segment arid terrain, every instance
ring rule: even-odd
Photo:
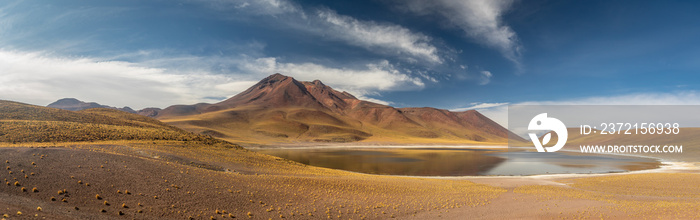
[[[215,137],[216,133],[192,133],[171,125],[185,126],[177,120],[191,124],[209,117],[236,116],[242,109],[218,111],[180,118],[164,119],[167,124],[155,119],[114,109],[96,108],[72,111],[36,106],[8,101],[0,101],[0,161],[3,165],[0,174],[0,213],[3,219],[228,219],[232,218],[271,219],[433,219],[437,218],[456,219],[620,219],[663,218],[700,219],[700,174],[699,165],[687,157],[659,169],[626,173],[582,175],[548,175],[517,177],[406,177],[363,174],[310,166],[248,150],[236,144]],[[333,119],[311,114],[308,129]],[[345,115],[336,128],[351,129],[352,117]],[[366,126],[375,138],[392,129]],[[330,136],[356,134],[360,131],[331,129]],[[406,109],[395,111],[407,117],[425,118],[432,115],[417,116]],[[288,118],[269,123],[275,128],[287,128],[279,124],[291,122]],[[497,138],[498,129],[480,135]],[[309,113],[307,109],[300,109],[296,116],[301,117]],[[253,111],[257,114],[277,114],[270,111]],[[698,147],[686,146],[685,151],[692,152]],[[407,140],[427,140],[409,136]],[[325,111],[318,110],[319,115],[329,114]],[[246,126],[261,125],[259,121]],[[291,110],[283,114],[294,115]]]
[[[132,141],[110,143],[76,144],[27,147],[5,145],[0,151],[7,168],[0,176],[6,182],[0,188],[0,206],[5,219],[110,219],[114,218],[137,219],[226,219],[230,218],[277,219],[291,218],[296,219],[322,218],[341,219],[385,219],[393,217],[403,219],[432,219],[440,217],[448,219],[481,218],[493,219],[512,218],[530,219],[599,218],[609,219],[668,218],[692,219],[700,217],[696,211],[700,206],[700,189],[696,186],[700,179],[696,163],[656,172],[641,172],[637,174],[614,174],[586,176],[559,175],[528,177],[488,177],[432,178],[395,177],[352,173],[308,166],[240,149],[190,145],[174,142],[145,143]]]
[[[474,110],[455,112],[427,107],[417,108],[398,108],[361,100],[349,93],[338,91],[317,80],[310,82],[298,81],[294,78],[278,74],[273,74],[244,91],[226,100],[214,104],[202,103],[191,105],[174,105],[164,109],[150,108],[134,111],[126,106],[120,110],[152,117],[185,130],[206,135],[249,146],[285,144],[326,143],[348,143],[359,142],[379,144],[446,144],[503,145],[507,142],[509,131],[487,117]],[[60,100],[47,106],[70,110],[78,110],[90,108],[118,108],[88,103],[69,98]]]

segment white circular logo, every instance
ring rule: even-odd
[[[568,136],[568,132],[566,127],[563,122],[555,118],[547,117],[547,113],[541,113],[543,114],[536,115],[530,122],[528,126],[528,130],[533,131],[552,131],[556,133],[558,138],[557,142],[554,146],[548,147],[542,147],[545,145],[551,140],[551,132],[548,132],[543,138],[541,144],[539,139],[535,133],[529,133],[529,136],[536,148],[538,152],[555,152],[561,149],[565,144],[567,140]]]

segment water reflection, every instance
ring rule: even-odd
[[[568,153],[507,152],[502,149],[437,148],[408,148],[404,149],[392,148],[385,148],[381,149],[285,149],[263,150],[259,152],[285,158],[305,164],[322,167],[374,174],[424,176],[463,176],[486,175],[526,175],[562,173],[595,173],[618,172],[655,168],[659,165],[656,161],[644,158],[591,155],[579,155]]]

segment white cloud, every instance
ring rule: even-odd
[[[611,96],[604,96],[590,97],[566,100],[554,101],[534,101],[518,103],[525,105],[700,105],[700,94],[696,91],[682,91],[675,93],[642,93]]]
[[[2,75],[0,79],[0,98],[44,105],[63,97],[74,97],[80,99],[118,107],[125,106],[136,108],[151,107],[165,107],[173,104],[209,101],[201,97],[229,96],[233,92],[242,91],[246,88],[219,88],[215,86],[233,82],[234,78],[225,75],[202,72],[196,72],[188,74],[179,74],[170,72],[162,68],[143,67],[134,63],[113,61],[103,61],[92,58],[77,58],[48,56],[38,52],[24,52],[0,50],[0,71]]]
[[[323,28],[324,34],[336,39],[343,40],[350,44],[374,51],[389,51],[396,55],[413,57],[433,63],[441,64],[443,61],[438,54],[438,50],[435,46],[431,44],[431,38],[421,33],[417,33],[399,25],[389,24],[382,24],[372,21],[362,21],[352,17],[338,14],[334,11],[326,9],[327,10],[320,10],[316,13],[322,22],[321,24],[327,26]]]
[[[303,11],[299,5],[291,1],[285,0],[192,0],[194,1],[208,4],[212,8],[218,10],[229,10],[234,9],[244,13],[256,15],[268,15],[275,16],[283,14],[298,14],[302,16],[305,16]]]
[[[439,53],[439,49],[432,42],[432,38],[424,34],[412,31],[400,25],[372,21],[360,20],[350,16],[340,14],[330,9],[306,10],[300,5],[290,0],[223,0],[211,1],[193,0],[208,5],[216,10],[232,12],[238,15],[268,15],[275,19],[269,25],[281,28],[298,30],[313,34],[323,38],[341,41],[350,45],[363,48],[374,53],[399,57],[409,62],[415,63],[419,61],[424,61],[429,64],[443,64],[443,59]],[[307,17],[306,11],[313,15]],[[228,19],[230,14],[224,14]]]
[[[508,128],[508,104],[511,104],[506,102],[501,103],[471,103],[469,107],[462,108],[450,109],[450,111],[457,112],[471,110],[475,110],[502,126]]]
[[[489,71],[481,71],[479,77],[479,84],[481,85],[485,85],[489,83],[492,77],[492,73]]]
[[[510,103],[504,102],[502,103],[471,103],[469,107],[462,108],[450,109],[450,111],[454,111],[456,112],[460,111],[475,110],[488,109],[496,107],[508,105]]]
[[[462,111],[475,109],[486,116],[490,118],[504,127],[508,127],[508,108],[509,104],[518,105],[602,105],[622,105],[626,106],[635,105],[700,105],[700,92],[694,91],[683,91],[674,93],[646,93],[630,94],[611,96],[603,96],[589,97],[565,100],[551,101],[530,101],[515,103],[487,103],[473,104],[473,106],[465,108],[453,109],[450,111]],[[687,117],[686,114],[681,117]]]
[[[359,95],[355,97],[361,100],[372,102],[379,104],[386,105],[390,105],[394,103],[392,102],[391,102],[374,98],[372,98],[364,96]]]
[[[522,47],[518,41],[517,34],[507,25],[502,22],[502,15],[509,9],[514,0],[466,0],[462,1],[446,0],[424,1],[420,0],[398,1],[398,3],[402,4],[406,10],[422,15],[437,14],[446,19],[449,25],[458,27],[464,31],[467,36],[476,40],[486,45],[497,49],[508,59],[519,65],[520,53]]]
[[[192,104],[202,102],[215,102],[220,100],[204,97],[230,97],[246,89],[265,76],[278,72],[306,81],[318,79],[335,88],[353,93],[359,98],[384,104],[388,102],[368,97],[382,91],[422,89],[424,85],[420,78],[411,77],[398,71],[387,60],[368,64],[363,68],[354,69],[329,67],[312,63],[283,63],[272,57],[231,59],[193,56],[166,58],[155,61],[138,63],[114,61],[104,61],[96,58],[51,56],[44,53],[11,51],[0,49],[0,99],[14,100],[39,105],[45,105],[60,98],[71,97],[117,107],[128,106],[137,109],[148,107],[165,107],[175,104]],[[207,69],[217,65],[229,66],[237,71],[230,74],[213,73]],[[185,69],[169,69],[172,63],[197,64]]]
[[[508,105],[507,103],[503,105],[497,105],[492,107],[477,109],[476,110],[485,116],[489,118],[505,128],[508,128]]]
[[[255,73],[261,76],[273,73],[281,73],[302,81],[310,81],[318,79],[330,86],[336,89],[356,92],[356,95],[366,95],[376,91],[390,91],[417,90],[425,87],[424,82],[419,78],[410,76],[399,71],[386,60],[368,64],[363,68],[358,69],[340,68],[334,68],[312,63],[290,63],[278,62],[276,58],[270,57],[247,60],[241,64],[241,71],[249,73]]]

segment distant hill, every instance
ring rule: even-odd
[[[77,111],[73,111],[44,107],[9,101],[0,100],[0,142],[20,143],[33,142],[70,142],[93,141],[126,140],[141,140],[154,141],[158,140],[189,141],[213,144],[227,144],[226,142],[204,135],[191,133],[151,118],[108,108],[94,108]]]
[[[104,105],[99,104],[94,102],[84,102],[74,98],[64,98],[56,101],[46,106],[47,107],[73,111],[77,111],[82,110],[96,108],[103,108],[114,109],[126,112],[139,114],[144,116],[153,117],[158,114],[159,108],[147,108],[137,111],[136,111],[131,108],[127,106],[120,108]]]
[[[228,140],[261,144],[307,142],[354,142],[358,141],[386,143],[433,143],[466,144],[506,144],[509,131],[477,111],[453,112],[447,110],[431,108],[398,108],[361,100],[346,92],[337,91],[318,80],[310,82],[297,81],[293,78],[279,74],[273,74],[244,91],[224,101],[213,104],[202,103],[193,105],[174,105],[159,111],[155,117],[164,122],[191,131],[218,137]]]
[[[109,106],[103,105],[93,102],[84,102],[74,98],[64,98],[56,101],[46,106],[48,107],[61,109],[73,111],[77,111],[86,109],[97,108],[108,108],[115,109],[131,113],[135,113],[137,112],[128,107],[120,108]]]

